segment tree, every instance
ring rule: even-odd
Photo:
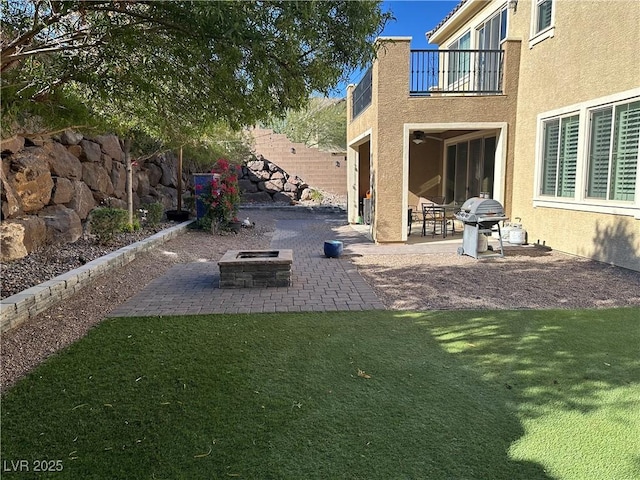
[[[203,137],[207,129],[221,120],[235,128],[275,116],[283,116],[288,109],[298,109],[305,105],[311,92],[328,92],[345,75],[368,64],[376,52],[372,41],[391,15],[381,11],[380,2],[322,1],[213,1],[69,0],[1,0],[0,68],[2,72],[2,133],[17,114],[44,105],[49,108],[38,111],[58,120],[67,118],[67,112],[60,108],[59,97],[72,98],[89,105],[95,117],[112,125],[112,130],[130,140],[132,131],[142,131],[176,148]],[[127,170],[131,169],[129,151],[126,147]]]
[[[390,15],[381,12],[379,2],[321,1],[277,1],[257,2],[227,1],[104,1],[2,0],[2,29],[0,66],[2,70],[3,108],[13,101],[44,101],[60,88],[91,101],[97,113],[109,116],[127,129],[134,125],[164,138],[177,131],[183,137],[198,133],[202,127],[222,118],[234,126],[248,125],[272,115],[281,116],[289,109],[297,109],[305,105],[311,92],[326,92],[348,73],[367,64],[375,53],[372,40],[381,30]]]
[[[266,127],[271,128],[277,133],[285,134],[291,140],[298,143],[304,143],[310,147],[316,147],[323,150],[346,150],[346,102],[342,99],[318,97],[312,97],[306,107],[298,110],[288,110],[284,118],[276,118],[265,123]]]

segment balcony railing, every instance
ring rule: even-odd
[[[369,68],[353,91],[352,118],[354,118],[371,104],[372,98],[372,70]]]
[[[490,95],[502,94],[503,50],[411,50],[410,79],[410,96],[429,96],[447,94],[467,94]]]

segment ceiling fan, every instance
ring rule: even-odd
[[[427,135],[422,131],[414,131],[413,136],[412,142],[415,144],[420,144],[425,143],[426,139],[430,139],[439,141],[443,141],[443,139],[439,137],[431,135]]]

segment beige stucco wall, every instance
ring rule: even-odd
[[[540,241],[557,250],[588,257],[640,270],[640,219],[628,216],[540,207],[534,207],[534,192],[536,132],[538,114],[640,87],[640,64],[638,60],[640,40],[640,2],[619,0],[611,2],[583,0],[579,2],[555,1],[555,35],[529,48],[531,5],[530,0],[519,0],[517,13],[512,18],[510,35],[520,36],[523,41],[520,71],[513,188],[518,194],[513,197],[512,217],[520,217],[529,234],[529,241]]]
[[[364,133],[370,130],[373,197],[375,216],[372,233],[376,242],[399,242],[406,239],[406,210],[410,203],[407,198],[407,186],[403,178],[405,150],[409,148],[409,139],[405,137],[407,124],[450,124],[451,128],[464,129],[466,125],[477,124],[514,123],[517,94],[517,82],[505,82],[505,95],[493,96],[448,96],[423,98],[409,97],[410,39],[385,40],[373,67],[372,105],[349,123],[347,132],[348,143],[359,140]],[[505,76],[517,77],[517,70],[519,66],[520,42],[514,41],[505,43]],[[511,167],[513,160],[512,141],[507,139],[507,186],[510,185]],[[509,204],[511,193],[508,188],[503,202]],[[510,129],[508,135],[513,136]]]

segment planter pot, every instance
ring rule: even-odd
[[[334,240],[330,241],[324,241],[324,253],[326,257],[333,258],[339,258],[343,251],[343,242]]]
[[[172,221],[176,221],[180,222],[187,221],[189,218],[189,211],[185,210],[177,211],[179,210],[169,210],[165,212],[166,214],[167,220]]]
[[[240,231],[242,225],[241,222],[231,222],[227,225],[229,226],[229,230],[235,233],[241,232]]]

